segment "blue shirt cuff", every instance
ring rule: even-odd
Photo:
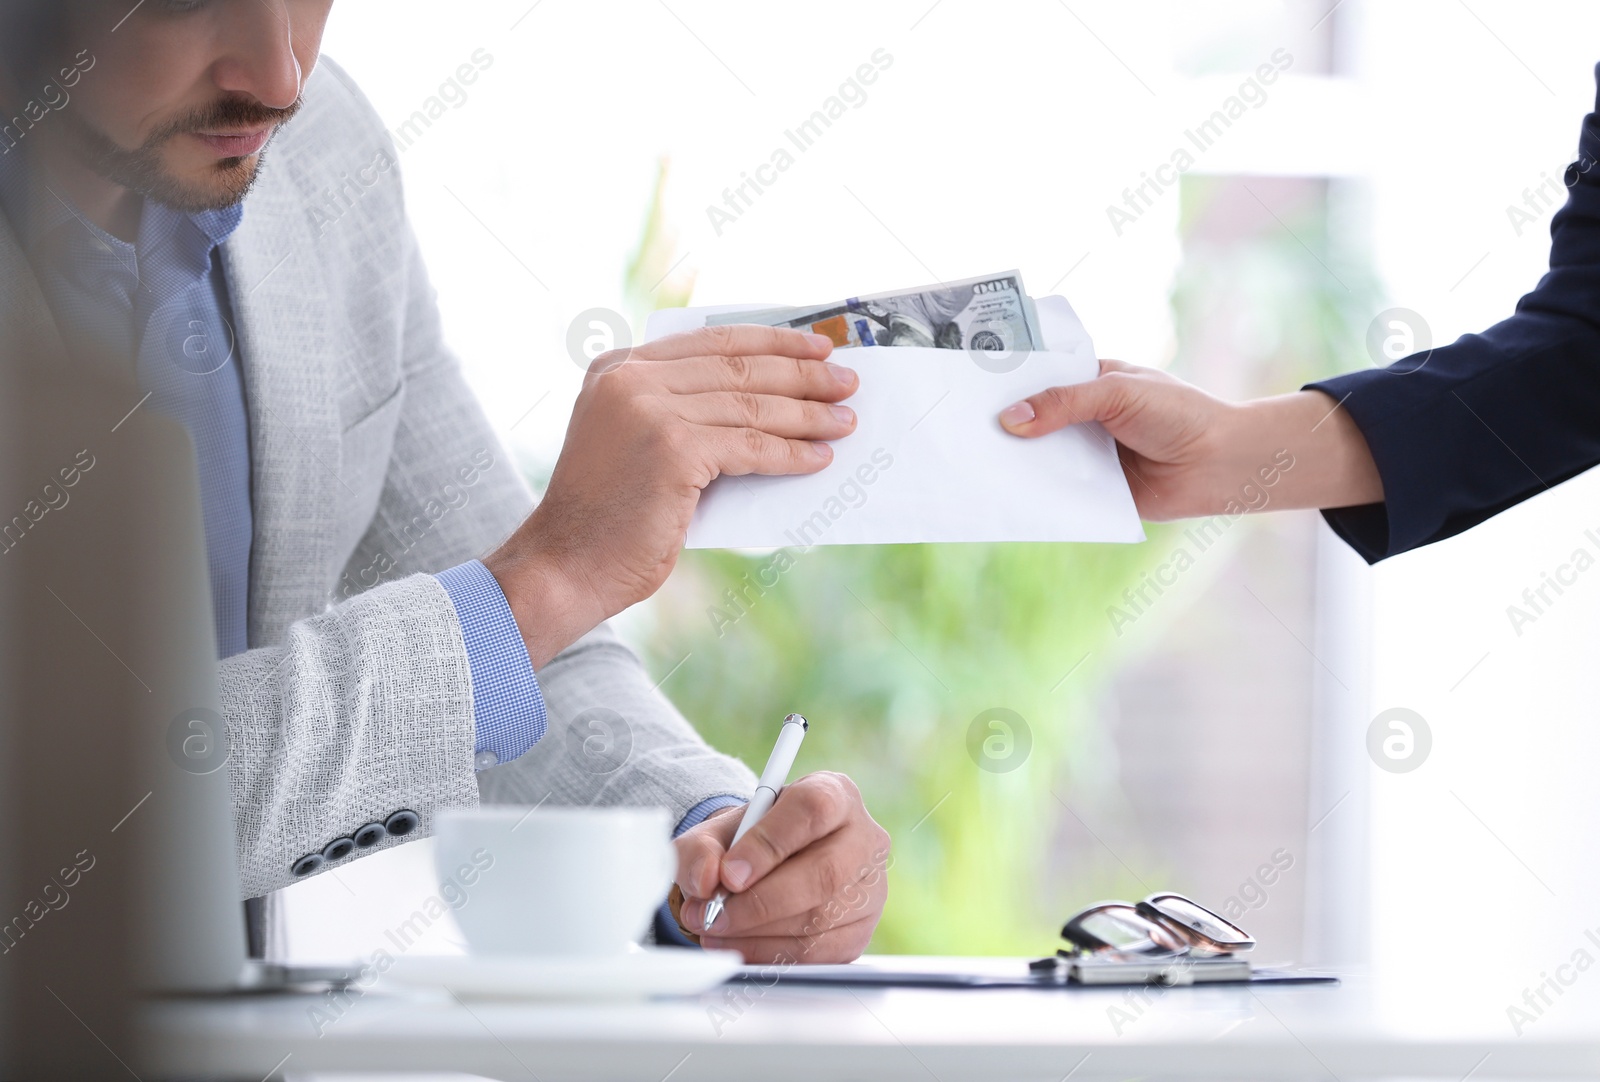
[[[547,709],[522,636],[497,580],[480,561],[474,560],[435,575],[454,605],[462,631],[471,675],[475,735],[475,769],[480,770],[519,758],[545,735],[548,722]]]
[[[723,808],[743,805],[749,803],[746,798],[728,795],[721,795],[707,798],[690,809],[676,827],[673,834],[675,838],[701,823],[713,813]]]

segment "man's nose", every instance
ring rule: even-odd
[[[287,109],[299,99],[303,83],[303,73],[288,4],[283,0],[256,0],[238,5],[239,17],[230,21],[225,53],[213,67],[213,77],[219,89],[251,96],[270,108]]]

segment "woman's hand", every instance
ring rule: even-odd
[[[1165,373],[1112,360],[1101,360],[1099,377],[1084,383],[1047,389],[1004,409],[998,417],[1008,432],[1033,439],[1073,424],[1098,421],[1116,441],[1121,462],[1141,518],[1160,521],[1266,508],[1251,496],[1269,486],[1274,507],[1337,507],[1382,502],[1382,483],[1364,438],[1350,415],[1320,391],[1305,391],[1238,404],[1225,402]]]

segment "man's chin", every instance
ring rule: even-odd
[[[147,199],[184,213],[196,213],[219,210],[239,204],[247,196],[258,176],[261,154],[248,157],[215,160],[199,170],[188,170],[181,174],[165,170],[154,170],[142,177],[137,188]]]

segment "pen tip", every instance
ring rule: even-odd
[[[798,722],[802,727],[802,731],[808,731],[809,725],[808,721],[803,715],[796,713],[789,713],[784,720],[784,724]]]

